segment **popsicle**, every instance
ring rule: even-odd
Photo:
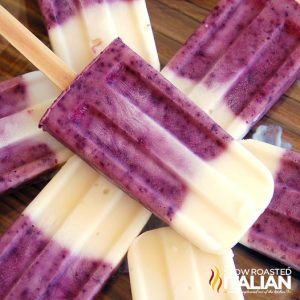
[[[110,178],[122,189],[137,199],[146,207],[199,247],[208,251],[218,252],[227,247],[233,246],[267,206],[273,193],[273,179],[265,167],[254,157],[171,84],[120,40],[116,38],[76,79],[48,110],[40,123],[43,128],[98,170]]]
[[[46,109],[59,94],[59,90],[41,73],[36,71],[15,78],[0,82],[0,193],[6,192],[21,185],[54,168],[66,161],[71,154],[66,148],[50,136],[39,129],[37,125],[39,120]]]
[[[140,232],[150,217],[150,213],[140,205],[111,184],[74,155],[62,168],[26,209],[23,213],[0,240],[0,299],[7,299],[92,299],[101,289],[124,257],[132,241]]]
[[[296,152],[253,140],[246,140],[241,143],[267,166],[274,178],[275,182],[275,191],[271,203],[262,215],[258,219],[241,241],[241,243],[249,247],[300,271],[300,176],[300,154]]]
[[[42,12],[49,35],[50,42],[55,53],[59,56],[76,72],[80,71],[115,38],[120,37],[133,49],[143,57],[147,61],[156,68],[160,66],[145,0],[82,0],[61,1],[51,0],[39,0],[39,4]]]
[[[133,300],[169,300],[176,299],[203,300],[212,299],[216,300],[220,299],[233,300],[244,299],[239,285],[233,260],[233,253],[229,249],[221,255],[210,254],[202,251],[195,247],[179,235],[169,227],[165,227],[144,233],[136,239],[129,248],[128,257],[129,271],[132,296]]]
[[[77,1],[68,1],[62,2],[50,0],[40,0],[40,6],[43,12],[53,47],[63,59],[76,70],[81,69],[116,36],[119,35],[126,39],[130,44],[136,50],[151,63],[159,68],[158,58],[145,2],[140,0],[128,1]],[[7,148],[10,152],[9,157],[6,149],[0,157],[8,161],[0,167],[0,178],[4,177],[0,183],[0,193],[14,187],[60,163],[65,160],[65,156],[57,158],[49,145],[62,151],[62,147],[50,137],[46,138],[45,134],[41,136],[47,141],[46,145],[37,143],[40,139],[33,143],[28,141],[26,146],[21,147]],[[18,106],[29,109],[2,121],[1,127],[9,127],[10,141],[0,142],[0,147],[5,146],[17,141],[19,135],[41,134],[41,131],[37,131],[37,122],[46,106],[38,105],[33,110],[32,104],[36,105],[43,100],[53,100],[60,92],[56,88],[54,97],[48,86],[37,86],[36,81],[41,85],[44,79],[40,79],[28,80],[21,78],[25,85],[32,85],[30,91],[25,93],[23,98],[18,97],[15,101],[10,100],[11,105],[2,107],[0,113],[9,108],[18,109]],[[13,162],[8,158],[17,155],[18,159]],[[2,88],[6,90],[6,83],[2,83]],[[9,97],[13,97],[9,89],[7,92]],[[37,153],[42,148],[43,154]],[[13,124],[17,119],[23,120],[17,122]],[[39,99],[44,92],[43,99]],[[60,81],[59,76],[54,76]],[[26,96],[26,101],[21,100]],[[32,160],[37,160],[33,165]],[[31,148],[34,154],[30,154]],[[67,87],[63,84],[62,88]]]
[[[216,122],[235,138],[243,138],[249,130],[269,109],[300,75],[300,5],[294,0],[221,0],[213,11],[200,26],[162,71],[163,75],[197,104]]]

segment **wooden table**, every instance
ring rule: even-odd
[[[148,0],[147,3],[153,27],[162,66],[163,67],[195,29],[200,21],[207,15],[217,2],[217,0]],[[284,138],[293,144],[295,150],[300,151],[300,82],[298,80],[258,124],[280,124],[284,130]],[[29,185],[13,193],[0,197],[0,235],[6,230],[43,187],[45,182]],[[30,30],[49,46],[49,43],[36,0],[0,0],[0,4],[4,5],[11,12],[17,16]],[[35,69],[24,57],[0,38],[0,81]],[[262,268],[283,267],[279,264],[242,246],[235,246],[234,251],[237,268]],[[108,300],[124,300],[131,299],[129,279],[127,274],[117,272],[109,282],[103,292],[97,299]],[[276,295],[268,294],[246,294],[244,299],[251,300],[273,299],[284,300],[300,300],[300,274],[293,271],[292,290],[289,294]]]

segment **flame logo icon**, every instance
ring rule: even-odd
[[[215,290],[215,287],[217,288],[216,290],[219,294],[219,291],[222,285],[222,279],[220,275],[220,271],[215,265],[215,271],[211,269],[211,276],[209,280],[209,285],[213,288],[211,289]],[[218,281],[219,283],[217,287],[216,286],[217,285]]]

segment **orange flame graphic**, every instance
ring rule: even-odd
[[[209,285],[213,288],[211,289],[215,290],[216,285],[218,282],[219,280],[219,283],[217,287],[217,291],[219,294],[219,291],[222,285],[222,281],[223,283],[221,276],[220,278],[220,273],[219,269],[215,266],[215,272],[211,268],[211,276],[209,280]]]

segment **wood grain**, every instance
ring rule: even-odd
[[[209,12],[216,4],[218,0],[148,0],[147,4],[154,31],[162,67],[166,64]],[[298,81],[289,90],[257,125],[262,124],[280,124],[284,130],[284,138],[293,145],[295,150],[300,151],[300,82]],[[6,230],[20,214],[23,210],[38,193],[47,182],[42,182],[28,185],[21,189],[5,196],[0,197],[0,235]],[[40,39],[49,47],[49,43],[36,0],[0,0],[0,4],[8,9]],[[34,70],[33,66],[20,54],[4,40],[0,36],[0,81]],[[238,268],[263,268],[280,267],[280,264],[242,246],[236,246],[234,250],[236,263]],[[97,300],[127,300],[131,299],[129,279],[127,274],[117,272],[109,282]],[[272,299],[287,300],[300,300],[300,275],[294,272],[292,287],[292,291],[287,294],[278,295],[266,294],[245,294],[245,300],[268,300]]]

